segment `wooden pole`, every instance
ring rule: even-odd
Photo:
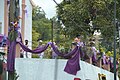
[[[23,41],[24,41],[24,37],[25,27],[25,9],[26,5],[25,4],[25,0],[22,0],[22,21],[21,32]]]
[[[114,0],[114,62],[113,60],[114,68],[114,80],[117,80],[116,73],[116,0]]]
[[[7,37],[8,35],[8,9],[7,0],[4,0],[4,33]]]
[[[51,39],[53,43],[53,20],[51,18]]]
[[[7,36],[8,36],[8,14],[9,10],[8,12],[9,8],[8,0],[4,0],[4,35]],[[7,74],[6,76],[7,71],[5,70],[3,70],[3,75],[2,80],[6,80]],[[7,47],[8,46],[4,47],[4,52],[7,53]],[[1,80],[1,79],[0,78],[0,80]]]

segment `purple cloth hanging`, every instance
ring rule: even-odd
[[[44,45],[46,46],[35,48],[37,49],[32,50],[30,49],[22,43],[20,42],[18,42],[24,51],[34,53],[39,54],[44,51],[48,48],[49,44]]]
[[[10,71],[14,71],[15,58],[16,50],[16,41],[11,41],[13,42],[10,42],[8,46],[9,46],[9,50],[7,56],[7,70]]]
[[[68,53],[64,54],[59,51],[57,47],[55,47],[55,46],[52,42],[51,47],[52,47],[54,52],[59,56],[66,58],[71,56],[75,54],[75,53],[78,49],[78,46],[76,46],[73,50]]]
[[[75,75],[78,73],[76,72],[80,70],[80,63],[79,65],[80,57],[80,51],[79,47],[78,47],[76,52],[74,54],[72,58],[68,60],[66,65],[64,71],[70,74]]]
[[[36,53],[37,54],[38,52],[38,54],[44,51],[48,48],[48,47],[50,44],[56,54],[62,57],[70,57],[72,58],[68,60],[66,65],[64,71],[70,74],[75,75],[78,73],[76,72],[80,70],[80,63],[79,65],[80,57],[80,48],[81,47],[77,46],[70,52],[66,54],[64,54],[60,52],[59,51],[56,46],[52,43],[48,42],[48,44],[44,45],[46,46],[35,48],[37,49],[32,50],[28,48],[28,47],[23,44],[21,40],[20,41],[18,40],[17,42],[15,41],[9,43],[9,52],[7,56],[8,56],[7,59],[8,57],[7,62],[7,70],[10,71],[14,71],[15,57],[16,50],[15,52],[16,48],[16,44],[19,43],[23,50],[27,52]]]
[[[57,55],[63,57],[64,55],[64,54],[60,52],[56,46],[52,43],[50,43],[53,50]]]
[[[67,63],[65,67],[64,71],[70,74],[75,75],[78,73],[76,72],[80,70],[80,63],[79,65],[80,57],[80,50],[81,50],[79,46],[77,46],[70,52],[66,54],[62,54],[57,48],[56,46],[55,48],[55,46],[52,42],[51,46],[56,54],[62,57],[66,57],[64,58],[68,57],[72,57],[67,61]]]
[[[17,44],[16,40],[11,41],[7,38],[6,37],[7,41],[6,39],[8,47],[7,61],[7,70],[10,71],[14,71],[15,69],[15,60],[16,48],[16,44]],[[9,27],[9,34],[11,30],[13,30],[14,27],[15,32],[16,30],[17,32],[18,37],[16,38],[20,38],[20,41],[22,41],[21,34],[18,30],[20,28],[18,24],[18,27],[15,27],[11,26],[13,27]],[[13,24],[14,24],[14,22],[10,22]],[[12,34],[12,36],[13,36],[13,35]]]
[[[10,71],[14,71],[15,67],[14,69],[15,60],[16,48],[16,46],[17,42],[16,41],[10,42],[9,45],[9,51],[7,57],[7,70]],[[50,44],[48,44],[43,47],[38,47],[37,49],[33,50],[30,49],[20,42],[18,42],[24,51],[25,50],[27,52],[36,53],[40,54],[42,52],[46,50],[49,45]]]
[[[67,61],[67,63],[65,67],[64,71],[70,74],[75,75],[78,73],[76,72],[80,70],[80,63],[79,65],[80,57],[80,50],[81,50],[79,46],[77,46],[70,52],[66,54],[61,53],[53,43],[49,42],[45,46],[36,48],[37,49],[32,50],[27,47],[27,46],[22,43],[22,39],[21,34],[19,31],[17,31],[19,29],[15,29],[17,32],[18,32],[18,36],[16,40],[11,42],[9,41],[8,45],[9,47],[9,51],[7,55],[7,70],[10,71],[14,71],[15,69],[15,59],[16,49],[16,45],[17,43],[21,46],[24,51],[34,53],[39,54],[47,49],[50,44],[56,54],[62,57],[66,57],[64,58],[68,57],[72,57]]]

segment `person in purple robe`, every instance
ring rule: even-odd
[[[76,44],[78,46],[80,46],[80,56],[83,61],[84,59],[84,57],[85,55],[82,49],[83,49],[85,45],[84,44],[81,39],[81,37],[79,33],[78,35],[76,35],[75,39],[74,37],[74,42],[71,44]],[[73,46],[74,46],[74,45],[73,45]]]
[[[91,41],[90,44],[93,55],[92,53],[92,63],[93,65],[97,65],[97,55],[98,51],[95,46],[95,41]]]

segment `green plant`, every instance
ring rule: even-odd
[[[40,57],[36,54],[32,54],[32,58],[38,58]]]
[[[16,72],[15,70],[14,75],[14,80],[16,80],[20,77],[19,76]]]

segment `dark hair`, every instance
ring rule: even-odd
[[[77,34],[76,36],[77,38],[80,37],[80,34]]]
[[[28,40],[25,40],[25,45],[29,44],[28,43]]]

